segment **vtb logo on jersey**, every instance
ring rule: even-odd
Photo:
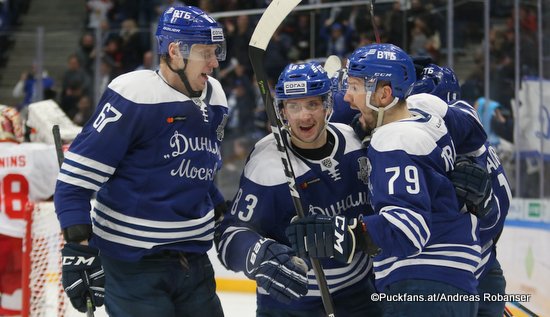
[[[358,170],[357,175],[358,179],[362,181],[365,185],[368,184],[368,177],[370,173],[372,168],[370,162],[367,157],[362,157],[358,158],[359,168],[359,172]]]

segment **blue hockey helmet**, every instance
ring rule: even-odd
[[[289,64],[280,75],[277,83],[275,87],[275,96],[278,101],[315,96],[321,96],[324,104],[325,108],[332,108],[332,99],[331,80],[321,64],[317,62],[305,62],[307,63]]]
[[[429,64],[422,70],[421,78],[412,85],[407,93],[407,96],[422,93],[428,93],[437,96],[446,102],[451,103],[460,98],[460,87],[458,79],[453,70],[447,67],[443,67],[433,64]]]
[[[168,52],[169,43],[175,42],[179,44],[182,54],[184,58],[189,58],[191,53],[191,47],[195,44],[218,45],[216,52],[216,58],[221,61],[226,59],[226,46],[224,34],[222,26],[206,13],[197,7],[189,6],[181,6],[177,7],[170,7],[160,16],[156,33],[158,45],[158,54],[162,55]]]
[[[330,122],[338,122],[346,124],[350,124],[355,115],[359,113],[359,111],[351,108],[349,103],[343,99],[347,89],[347,73],[346,69],[340,69],[334,73],[334,74],[331,78],[332,85],[331,87],[332,91],[333,105],[333,112],[330,118]]]
[[[348,63],[348,75],[352,77],[363,78],[367,80],[381,80],[390,82],[394,97],[400,98],[404,98],[409,86],[415,82],[416,78],[415,68],[412,59],[400,48],[392,44],[371,44],[355,50],[349,58]]]

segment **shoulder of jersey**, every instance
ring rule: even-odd
[[[286,183],[287,181],[281,159],[281,156],[277,148],[276,142],[273,134],[269,134],[257,142],[252,151],[247,162],[243,173],[246,178],[262,186],[274,186]],[[304,162],[298,159],[291,153],[291,162],[296,178],[307,172],[309,168]]]
[[[139,70],[120,75],[113,80],[108,86],[112,90],[124,98],[134,103],[141,104],[156,104],[168,102],[182,101],[189,100],[189,98],[183,94],[177,91],[164,82],[162,78],[154,71],[150,70]]]
[[[155,71],[149,70],[138,70],[121,75],[116,78],[110,83],[108,87],[129,101],[139,104],[155,104],[190,100],[191,99],[169,86]],[[212,86],[213,90],[211,99],[211,103],[219,105],[227,106],[226,98],[220,83],[216,79],[209,77],[208,79]]]
[[[419,93],[421,94],[416,94],[409,97],[406,100],[408,108],[412,110],[417,109],[421,110],[432,115],[437,115],[443,117],[446,115],[448,107],[447,103],[438,97],[430,94],[424,93]]]
[[[215,105],[219,106],[228,107],[227,98],[221,84],[218,80],[214,78],[209,76],[208,80],[212,87],[212,94],[209,103],[211,105]]]
[[[345,153],[348,153],[352,151],[357,150],[362,148],[362,146],[361,142],[356,135],[356,134],[351,126],[341,123],[330,123],[330,126],[339,131],[343,136],[345,140]]]
[[[370,146],[378,152],[385,152],[401,150],[411,155],[426,155],[432,152],[437,145],[436,141],[441,137],[440,133],[434,132],[431,126],[428,122],[423,122],[412,120],[403,120],[384,125],[376,130],[371,141]],[[444,125],[443,120],[437,117],[430,120],[440,120],[439,124]]]

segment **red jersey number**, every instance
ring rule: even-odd
[[[2,207],[8,217],[12,219],[23,219],[25,207],[28,201],[29,189],[29,184],[27,180],[23,175],[17,174],[6,174],[0,181],[0,207]]]

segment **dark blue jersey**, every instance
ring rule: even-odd
[[[258,142],[250,155],[241,178],[240,185],[231,210],[217,230],[219,258],[228,269],[239,272],[244,270],[248,251],[260,237],[266,237],[288,245],[288,241],[284,233],[287,226],[296,214],[280,157],[273,134],[270,134]],[[371,210],[367,204],[367,176],[366,153],[350,127],[342,124],[328,124],[328,132],[334,136],[335,144],[331,154],[322,160],[308,160],[294,152],[290,152],[291,160],[304,212],[311,214],[342,215],[349,217],[372,214]],[[362,252],[358,252],[349,265],[328,259],[322,262],[328,285],[333,296],[345,296],[363,287],[354,287],[367,281],[371,270],[371,260]],[[318,286],[313,271],[308,271],[308,295],[290,304],[287,308],[304,310],[322,305]],[[258,289],[258,306],[281,308],[281,303],[267,295],[263,289]]]
[[[442,116],[455,145],[457,154],[471,157],[479,164],[486,167],[491,179],[495,203],[493,209],[484,217],[479,219],[480,241],[482,248],[482,255],[480,264],[475,273],[478,278],[485,272],[485,267],[492,267],[496,254],[496,249],[494,245],[494,240],[500,233],[504,226],[504,220],[508,213],[511,197],[511,190],[504,170],[495,149],[490,146],[487,136],[475,109],[465,101],[456,101],[448,105],[439,98],[428,94],[419,94],[408,97],[407,102],[412,111],[419,109],[428,113]]]
[[[99,248],[103,254],[125,260],[136,260],[145,255],[165,249],[204,253],[211,247],[214,230],[214,205],[220,202],[219,193],[213,184],[214,177],[221,166],[220,145],[227,116],[227,102],[221,86],[217,80],[209,78],[207,86],[200,98],[191,99],[171,87],[154,71],[144,70],[128,73],[117,78],[110,84],[101,99],[94,115],[71,145],[59,174],[55,195],[56,210],[62,228],[77,224],[90,223],[90,199],[93,193],[97,192],[96,202],[91,213],[94,233],[91,244]]]
[[[372,205],[377,215],[364,218],[368,231],[377,245],[381,247],[382,253],[374,258],[374,267],[377,289],[382,292],[387,285],[401,280],[412,279],[425,279],[445,282],[475,295],[477,284],[474,272],[480,261],[480,248],[477,227],[477,218],[469,213],[461,213],[453,186],[446,174],[454,167],[455,149],[442,118],[429,115],[418,115],[411,118],[386,124],[375,130],[368,150],[369,168],[369,192]]]

